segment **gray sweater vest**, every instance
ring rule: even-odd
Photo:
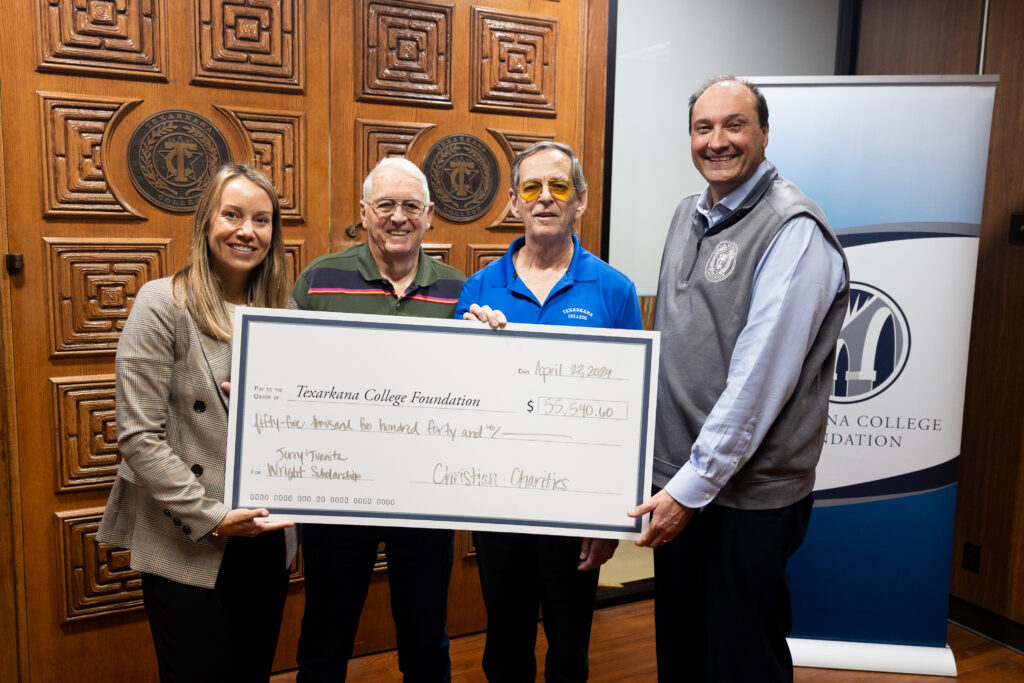
[[[662,488],[685,462],[706,418],[725,388],[732,351],[747,319],[755,270],[773,239],[788,220],[804,214],[812,217],[841,255],[843,250],[819,207],[790,182],[771,169],[731,216],[705,233],[696,210],[698,196],[687,197],[680,203],[672,220],[661,263],[654,327],[661,331],[660,372],[654,452],[654,485]],[[740,509],[773,509],[797,502],[813,490],[815,469],[822,448],[833,381],[836,342],[847,311],[849,272],[843,255],[847,286],[837,295],[825,317],[804,360],[795,389],[750,459],[737,471],[715,499],[718,504]]]

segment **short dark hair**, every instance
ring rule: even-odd
[[[511,165],[510,174],[510,181],[513,190],[518,190],[520,175],[520,166],[523,160],[536,153],[549,149],[554,149],[563,153],[570,159],[572,172],[572,180],[575,193],[579,193],[587,189],[582,167],[579,160],[569,145],[549,140],[542,140],[534,143],[516,156]]]
[[[756,99],[756,109],[760,128],[768,125],[769,114],[766,99],[758,87],[749,81],[729,74],[723,74],[709,79],[702,84],[700,88],[689,97],[689,121],[688,130],[692,129],[692,119],[693,109],[698,99],[712,86],[718,83],[732,81],[747,87]]]

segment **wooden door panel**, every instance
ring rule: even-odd
[[[469,222],[447,220],[436,213],[423,244],[428,253],[469,274],[504,254],[509,243],[523,232],[522,224],[508,213],[509,166],[515,154],[539,139],[554,139],[570,144],[582,158],[584,138],[583,98],[587,80],[581,76],[588,64],[586,35],[591,4],[576,0],[496,0],[485,2],[446,2],[442,0],[355,0],[350,3],[332,3],[331,85],[332,175],[332,250],[338,251],[366,239],[358,225],[362,178],[385,156],[405,156],[422,167],[432,147],[451,134],[468,134],[483,142],[497,161],[497,196],[481,217]],[[450,587],[448,626],[451,635],[483,630],[486,626],[470,533],[459,531]],[[372,581],[356,644],[356,652],[368,652],[394,646],[385,573],[381,572]],[[431,178],[433,196],[440,191]],[[600,184],[599,175],[589,182]],[[600,214],[599,202],[592,210]]]
[[[357,226],[361,179],[381,157],[402,154],[421,165],[433,145],[450,134],[471,134],[497,159],[497,197],[480,218],[466,224],[437,217],[424,245],[431,255],[470,273],[501,255],[523,226],[507,213],[508,168],[513,154],[538,139],[556,139],[574,145],[591,177],[591,206],[580,233],[586,247],[596,249],[603,121],[603,34],[606,0],[495,0],[485,3],[433,0],[119,0],[14,0],[6,5],[0,32],[0,100],[3,166],[0,235],[8,252],[24,255],[24,268],[1,287],[4,398],[3,448],[10,461],[10,479],[0,476],[10,513],[1,512],[0,549],[12,557],[15,615],[0,622],[18,637],[3,649],[0,663],[33,680],[156,680],[155,657],[128,552],[95,543],[96,529],[118,462],[113,404],[113,359],[117,338],[141,284],[174,273],[187,259],[192,214],[166,209],[134,185],[127,161],[134,133],[157,113],[180,109],[201,117],[222,134],[231,157],[252,161],[269,175],[282,198],[286,250],[293,277],[313,258],[366,239]],[[453,634],[483,629],[484,622],[470,534],[458,532],[449,603],[449,628]],[[394,645],[383,558],[368,597],[356,650],[377,651]],[[274,669],[292,668],[303,603],[300,561],[290,593]]]
[[[24,271],[11,281],[10,326],[3,334],[12,347],[14,401],[9,403],[20,497],[21,533],[12,536],[24,573],[18,587],[25,617],[19,636],[23,676],[38,680],[156,680],[155,658],[141,600],[138,574],[128,567],[129,552],[96,543],[94,534],[118,463],[113,404],[113,357],[118,338],[138,288],[148,280],[172,274],[186,262],[191,232],[191,213],[164,209],[137,189],[127,167],[133,133],[150,115],[180,109],[205,118],[223,135],[231,158],[252,161],[272,179],[282,199],[285,239],[293,274],[328,247],[329,151],[320,139],[309,141],[310,129],[321,134],[329,128],[328,33],[318,29],[329,22],[327,0],[124,0],[21,0],[6,4],[2,29],[0,92],[4,109],[5,195],[18,198],[6,205],[7,251],[24,255]],[[291,589],[276,667],[292,667],[302,606],[301,583]]]
[[[402,155],[421,165],[433,145],[450,134],[469,134],[485,143],[498,161],[497,197],[482,217],[470,223],[450,221],[436,214],[425,243],[448,245],[449,263],[470,274],[481,262],[474,259],[479,249],[501,250],[522,232],[522,225],[507,213],[508,168],[513,155],[538,139],[555,139],[572,145],[582,157],[584,133],[582,100],[587,81],[579,76],[587,63],[587,3],[544,0],[498,0],[484,4],[461,2],[360,0],[332,5],[332,25],[340,28],[340,39],[332,42],[332,92],[354,92],[353,100],[335,100],[331,128],[343,132],[332,136],[332,156],[335,160],[335,225],[357,224],[361,179],[383,156]],[[353,237],[339,230],[332,233],[332,249],[338,250],[365,239],[365,232]],[[440,37],[446,29],[453,33],[447,41]],[[354,120],[351,138],[344,134]]]

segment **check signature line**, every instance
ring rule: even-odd
[[[482,489],[507,489],[523,491],[532,491],[556,493],[574,493],[592,495],[619,496],[624,494],[620,491],[592,491],[573,489],[555,489],[536,487],[527,487],[508,485],[478,485],[455,483],[438,483],[431,481],[422,481],[410,480],[409,483],[419,485],[428,485],[434,487],[458,487]]]

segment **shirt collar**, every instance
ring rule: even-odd
[[[735,210],[741,206],[752,190],[763,177],[774,169],[773,164],[765,158],[759,165],[752,176],[712,207],[710,186],[706,187],[700,196],[695,210],[705,219],[705,231],[729,217]]]
[[[589,260],[584,258],[583,251],[577,235],[573,233],[572,237],[574,249],[572,258],[564,278],[571,282],[576,281],[590,281],[596,279],[596,273]],[[514,253],[525,244],[525,236],[520,236],[513,241],[506,252],[507,256],[504,266],[504,277],[505,281],[502,286],[506,286],[517,279],[513,259]]]
[[[418,287],[425,287],[435,283],[440,278],[434,266],[433,259],[420,248],[416,274],[413,282]],[[370,250],[368,243],[364,242],[361,246],[363,247],[357,256],[357,263],[359,271],[364,280],[368,282],[384,280]]]

